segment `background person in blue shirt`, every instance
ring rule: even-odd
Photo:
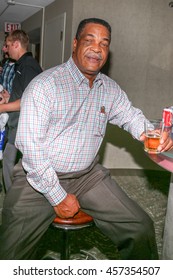
[[[14,70],[15,64],[15,59],[14,61],[11,57],[10,59],[7,49],[6,42],[6,38],[3,46],[2,49],[2,50],[4,58],[2,64],[0,71],[0,83],[7,92],[6,94],[11,94],[12,89],[12,85],[15,74],[15,68]]]

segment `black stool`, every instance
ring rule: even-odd
[[[53,227],[61,231],[63,236],[61,242],[62,242],[60,259],[62,260],[66,260],[70,259],[70,251],[69,236],[69,232],[72,231],[76,231],[84,228],[93,226],[94,224],[93,218],[91,216],[80,210],[74,217],[65,219],[57,217],[54,220],[52,224]]]

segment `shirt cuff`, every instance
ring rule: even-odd
[[[65,190],[60,186],[57,187],[59,188],[53,188],[47,193],[46,194],[44,193],[45,198],[47,199],[52,206],[56,206],[57,205],[66,198],[67,194]]]

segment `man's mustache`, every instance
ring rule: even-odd
[[[86,57],[87,56],[89,58],[95,59],[98,60],[102,60],[102,56],[99,52],[98,54],[94,53],[87,53]]]

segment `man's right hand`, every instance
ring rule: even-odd
[[[69,218],[74,216],[79,210],[80,206],[78,201],[75,195],[73,194],[67,194],[66,198],[58,204],[59,205],[54,206],[54,210],[57,216],[59,216],[61,218]]]
[[[2,93],[0,93],[0,104],[2,104],[6,103],[5,100],[5,98],[4,98]]]
[[[2,94],[5,100],[5,103],[8,103],[10,96],[9,92],[8,91],[4,89]]]

